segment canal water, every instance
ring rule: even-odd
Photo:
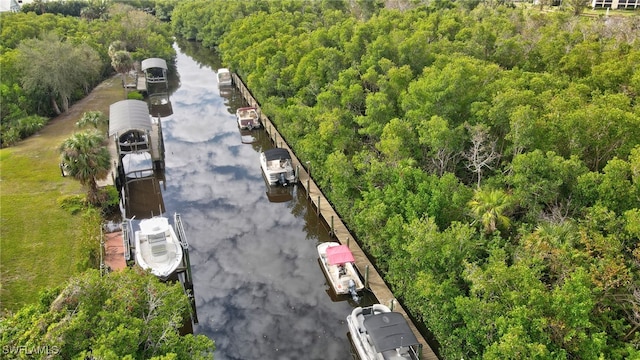
[[[240,133],[235,120],[235,109],[247,105],[236,89],[219,89],[216,82],[216,71],[220,64],[216,54],[193,43],[181,42],[175,45],[177,52],[177,76],[171,84],[169,93],[170,111],[161,118],[165,143],[166,161],[161,195],[167,217],[180,212],[190,247],[190,257],[198,322],[194,327],[194,333],[207,335],[216,342],[215,360],[354,359],[345,318],[355,306],[372,304],[373,300],[369,294],[359,305],[348,297],[338,298],[332,295],[318,261],[316,247],[319,242],[331,241],[326,224],[319,220],[302,187],[273,188],[264,183],[259,164],[259,151],[273,147],[265,130]]]

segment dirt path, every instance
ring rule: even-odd
[[[91,93],[83,99],[72,105],[68,111],[52,119],[48,125],[40,131],[38,135],[45,136],[55,136],[61,134],[67,135],[71,133],[75,130],[75,123],[83,116],[84,112],[91,111],[100,111],[108,115],[110,105],[116,102],[124,99],[124,92],[121,85],[119,74],[106,80],[93,89]]]

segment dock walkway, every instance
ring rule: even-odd
[[[381,304],[392,306],[394,311],[402,313],[407,320],[414,334],[422,345],[422,360],[437,360],[438,358],[417,328],[410,319],[405,310],[395,297],[364,252],[318,187],[292,150],[278,132],[272,122],[261,111],[260,115],[263,126],[269,135],[273,143],[278,147],[288,149],[292,157],[293,167],[299,169],[299,181],[307,193],[310,200],[318,212],[318,216],[322,217],[327,224],[333,224],[334,237],[342,244],[349,245],[360,273],[364,273],[363,269],[368,268],[368,281],[370,289]],[[250,106],[259,108],[259,105],[239,77],[234,72],[233,77],[234,83]]]
[[[123,231],[116,231],[104,235],[105,240],[104,245],[104,263],[112,270],[120,270],[126,268],[127,266],[125,259],[124,252],[125,252],[123,240]]]

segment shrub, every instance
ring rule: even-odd
[[[47,118],[35,115],[24,117],[16,121],[10,121],[7,125],[3,126],[4,130],[1,139],[3,147],[10,146],[40,130],[47,122]]]
[[[138,91],[132,91],[127,94],[127,99],[142,100],[144,99],[144,96]]]
[[[68,211],[73,215],[77,214],[81,211],[87,209],[87,204],[85,196],[81,195],[66,195],[58,198],[57,202],[60,207]]]
[[[115,213],[119,209],[120,199],[118,190],[114,185],[110,185],[105,187],[101,190],[104,196],[102,198],[105,200],[101,203],[101,207],[103,215],[109,215]]]

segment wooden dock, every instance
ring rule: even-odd
[[[368,267],[368,280],[369,288],[381,304],[393,307],[394,311],[402,313],[407,320],[414,334],[422,345],[422,360],[438,360],[437,356],[408,316],[405,310],[395,297],[378,272],[335,211],[306,170],[287,143],[281,136],[274,125],[267,116],[260,112],[261,119],[263,126],[269,135],[273,143],[278,147],[287,149],[291,154],[294,169],[299,169],[299,183],[303,186],[318,214],[329,225],[333,224],[333,236],[342,244],[348,244],[353,254],[359,271],[363,274]],[[238,76],[234,72],[233,77],[234,83],[250,106],[259,108],[260,106]]]
[[[144,73],[137,73],[136,76],[136,90],[142,93],[147,92],[147,86],[146,79]]]
[[[110,270],[114,271],[123,269],[127,267],[124,254],[125,250],[123,240],[123,231],[116,231],[104,235],[104,263]]]
[[[115,185],[118,174],[118,155],[117,146],[115,142],[111,138],[107,146],[110,154],[111,162],[111,167],[107,176],[103,179],[97,180],[97,184],[99,188],[105,187],[106,186]]]

